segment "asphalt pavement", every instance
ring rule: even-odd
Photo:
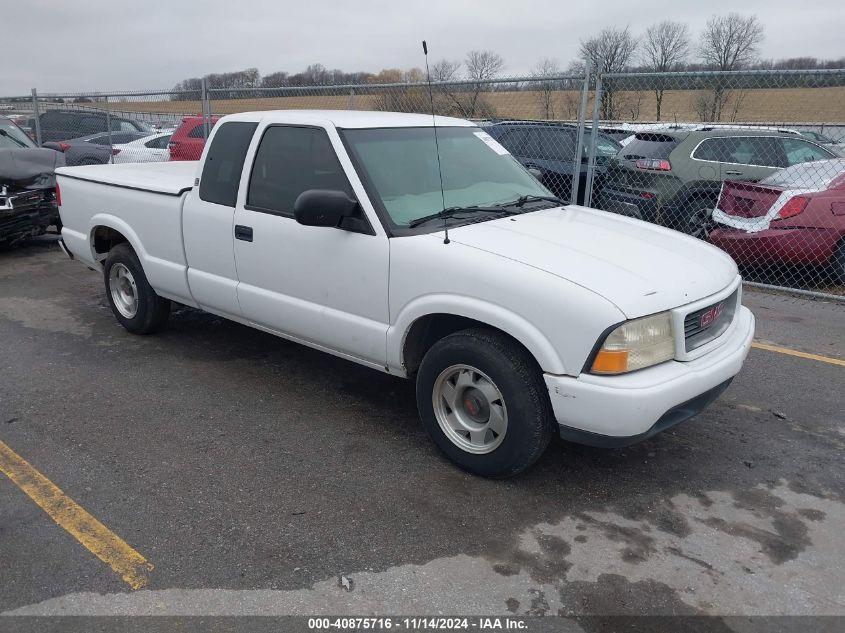
[[[508,481],[488,481],[457,470],[436,451],[417,418],[412,384],[192,309],[178,308],[165,331],[153,336],[135,337],[120,327],[107,307],[100,275],[70,261],[49,240],[0,254],[0,441],[150,565],[137,589],[48,515],[18,483],[0,474],[0,613],[24,615],[253,615],[343,613],[582,615],[586,614],[845,615],[845,502],[845,417],[842,412],[845,348],[845,305],[746,290],[745,302],[758,316],[758,341],[785,352],[753,348],[745,368],[722,397],[698,417],[639,445],[619,450],[592,449],[555,440],[540,462],[526,474]]]

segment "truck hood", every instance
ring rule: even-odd
[[[729,256],[712,245],[669,229],[607,212],[575,206],[566,206],[464,226],[449,230],[450,239],[454,242],[519,262],[562,278],[595,292],[614,304],[630,319],[680,306],[704,298],[725,288],[737,277],[737,267]]]

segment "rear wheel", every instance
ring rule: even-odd
[[[117,320],[129,331],[136,334],[147,334],[155,331],[165,324],[170,314],[170,301],[157,295],[147,280],[139,259],[129,244],[124,242],[116,245],[110,251],[104,264],[104,278],[108,302]]]
[[[706,194],[699,194],[692,196],[686,200],[682,207],[678,224],[674,228],[699,239],[705,239],[708,232],[712,217],[712,213],[718,202],[718,197]]]
[[[478,475],[503,478],[515,475],[525,470],[539,458],[549,443],[554,429],[554,420],[548,395],[541,371],[531,355],[520,345],[505,335],[492,330],[470,329],[451,334],[434,344],[424,357],[417,378],[417,404],[425,427],[441,451],[461,468]]]

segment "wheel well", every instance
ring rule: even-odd
[[[452,333],[471,328],[483,328],[499,332],[512,339],[524,348],[523,344],[501,329],[471,318],[450,314],[438,313],[426,315],[414,321],[407,334],[403,346],[403,365],[409,377],[416,374],[425,355],[436,342]]]
[[[119,243],[128,242],[127,238],[118,231],[106,226],[96,226],[92,233],[92,239],[94,251],[98,259],[104,260],[112,248]]]

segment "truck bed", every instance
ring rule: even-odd
[[[57,179],[63,198],[60,213],[63,224],[62,239],[69,252],[93,268],[101,268],[108,247],[109,231],[117,232],[129,242],[141,261],[149,281],[161,295],[185,303],[192,302],[186,275],[187,266],[182,237],[182,213],[184,201],[192,188],[197,168],[197,162],[176,162],[65,167],[57,170]],[[98,249],[98,240],[107,244]]]
[[[156,163],[132,163],[65,167],[55,170],[59,175],[72,178],[116,186],[172,195],[179,195],[192,188],[197,167],[197,161],[175,161]]]

